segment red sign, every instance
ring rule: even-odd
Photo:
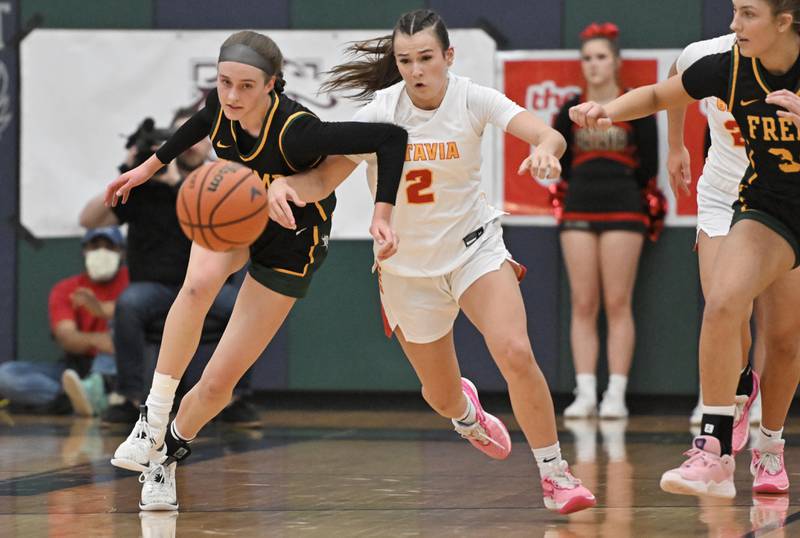
[[[579,59],[572,58],[509,60],[504,61],[505,92],[508,97],[536,114],[551,125],[562,105],[580,91],[583,80]],[[528,144],[506,133],[504,141],[504,209],[513,215],[550,215],[553,209],[548,202],[548,192],[528,176],[517,176],[518,165],[529,155],[531,149]],[[696,103],[687,111],[686,145],[692,156],[692,174],[695,183],[702,169],[706,122]],[[621,75],[623,86],[630,88],[655,83],[658,79],[659,59],[655,56],[651,59],[624,59]],[[693,196],[680,196],[676,207],[670,208],[673,215],[691,216],[696,214],[696,204],[693,185]],[[662,188],[669,188],[665,162],[660,162]]]

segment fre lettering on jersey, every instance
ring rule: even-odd
[[[776,142],[781,141],[795,141],[800,140],[800,134],[797,127],[787,118],[777,118],[769,116],[765,116],[747,115],[747,119],[749,132],[749,139],[753,140],[772,141]]]

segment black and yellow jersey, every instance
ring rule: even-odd
[[[714,96],[724,101],[737,122],[745,142],[745,148],[749,163],[739,188],[739,198],[734,205],[736,212],[734,220],[749,212],[765,214],[778,221],[792,233],[779,230],[787,239],[796,251],[800,240],[800,132],[790,119],[780,117],[777,112],[783,108],[766,102],[766,98],[771,92],[784,89],[800,94],[800,54],[786,74],[776,75],[768,72],[758,59],[742,56],[737,44],[730,51],[701,58],[682,74],[684,89],[695,99]],[[773,225],[776,230],[781,225]],[[800,261],[800,249],[797,253]]]
[[[270,106],[265,115],[259,135],[255,138],[245,131],[238,122],[226,118],[216,92],[212,91],[208,96],[204,108],[190,118],[155,154],[161,162],[167,163],[206,136],[210,136],[215,153],[221,158],[241,163],[257,172],[268,188],[271,181],[277,177],[289,175],[314,167],[328,155],[340,155],[374,153],[378,154],[379,183],[376,201],[394,204],[404,162],[407,134],[403,129],[394,125],[351,122],[324,122],[306,108],[286,96],[272,92]],[[301,208],[291,203],[297,226],[313,225],[329,219],[335,205],[335,195],[331,194],[328,198]]]

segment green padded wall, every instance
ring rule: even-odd
[[[18,247],[18,284],[19,288],[17,310],[17,358],[28,360],[54,360],[60,357],[60,353],[51,336],[48,318],[48,298],[50,289],[59,280],[83,271],[80,240],[77,238],[44,240],[41,249],[34,249],[28,242],[20,241]]]
[[[645,394],[696,394],[698,380],[697,365],[700,318],[700,287],[696,256],[692,251],[695,235],[694,228],[666,228],[657,245],[647,242],[641,259],[634,295],[634,317],[636,325],[636,344],[629,385],[629,392]],[[575,385],[569,338],[570,317],[569,290],[566,273],[562,265],[560,286],[561,290],[559,314],[561,347],[558,382],[553,391],[563,393],[571,392]],[[601,341],[598,371],[600,375],[599,390],[604,390],[607,372],[605,346],[605,320],[601,314],[599,322]]]
[[[383,0],[379,2],[364,2],[360,0],[293,0],[290,5],[290,28],[374,29],[392,29],[399,15],[405,12],[425,7],[425,0]]]
[[[395,339],[388,340],[383,333],[376,276],[370,273],[372,258],[372,241],[339,241],[331,242],[331,250],[323,268],[314,278],[308,297],[298,302],[289,318],[289,389],[384,390],[419,390],[419,383]]]
[[[620,28],[620,42],[623,48],[683,48],[687,43],[701,39],[702,32],[702,2],[698,0],[672,0],[668,2],[633,0],[565,0],[563,6],[564,11],[562,44],[567,48],[576,48],[579,44],[579,32],[591,22],[614,21]]]
[[[153,24],[153,0],[124,0],[120,1],[100,0],[20,0],[21,8],[21,15],[23,23],[31,18],[34,14],[38,13],[44,16],[43,27],[52,28],[151,28]]]

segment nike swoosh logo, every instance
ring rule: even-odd
[[[217,142],[217,147],[223,149],[229,148],[232,146],[228,145],[225,145],[220,141]]]
[[[297,236],[301,234],[301,233],[307,229],[307,227],[305,227],[301,229],[297,231],[296,231],[295,235]]]
[[[740,106],[745,107],[750,105],[760,100],[758,99],[754,99],[750,100],[744,101],[746,100],[740,100]]]

